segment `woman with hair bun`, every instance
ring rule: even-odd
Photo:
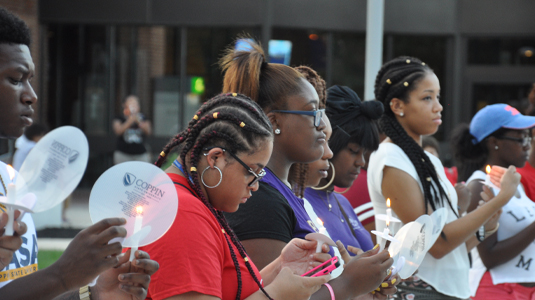
[[[380,125],[388,138],[380,144],[379,149],[371,155],[368,171],[368,185],[375,213],[386,214],[386,199],[390,197],[393,214],[405,224],[413,221],[424,214],[430,214],[438,208],[445,207],[449,211],[447,221],[440,236],[428,252],[418,270],[417,278],[413,281],[404,282],[399,285],[397,296],[402,299],[467,299],[470,295],[468,283],[469,264],[467,251],[477,245],[476,231],[500,210],[514,194],[520,179],[514,168],[508,169],[502,179],[502,191],[484,205],[462,217],[459,216],[457,208],[457,193],[447,178],[440,160],[421,148],[421,136],[434,134],[441,123],[440,85],[437,77],[427,64],[414,57],[399,57],[384,64],[378,73],[375,84],[375,98],[385,106],[385,112],[380,120]],[[376,219],[377,230],[382,232],[386,223]],[[391,225],[391,229],[395,232],[400,226]]]
[[[296,70],[288,66],[266,62],[262,48],[252,41],[249,51],[236,51],[231,47],[220,63],[225,74],[224,78],[223,91],[242,93],[249,96],[260,105],[268,117],[274,130],[273,153],[266,167],[266,175],[260,183],[258,191],[234,214],[225,214],[231,226],[242,242],[251,258],[264,264],[268,264],[276,258],[276,254],[294,237],[304,238],[306,234],[318,231],[304,208],[303,200],[294,195],[288,179],[290,167],[295,163],[307,163],[320,159],[323,154],[325,141],[325,125],[318,95],[313,86]],[[314,294],[311,299],[350,299],[370,292],[379,286],[387,275],[387,271],[392,264],[392,260],[386,251],[377,254],[378,248],[354,258],[346,264],[343,273],[337,278],[331,281]]]
[[[365,163],[364,154],[368,151],[375,151],[379,144],[379,138],[377,126],[373,121],[379,118],[383,111],[382,103],[374,101],[362,102],[356,93],[347,87],[341,86],[332,86],[327,92],[326,113],[331,121],[332,129],[332,136],[328,143],[332,153],[330,160],[320,160],[309,164],[308,178],[310,183],[316,181],[315,185],[306,189],[304,195],[311,204],[314,210],[324,223],[327,230],[335,241],[339,240],[345,245],[349,245],[367,251],[372,249],[373,245],[370,235],[360,223],[349,202],[343,195],[334,192],[334,187],[349,188],[353,183]],[[318,175],[325,175],[321,181],[317,182]]]
[[[531,199],[527,196],[523,187],[519,185],[517,189],[517,196],[512,198],[504,207],[498,222],[485,234],[486,238],[472,252],[472,267],[470,271],[470,285],[472,300],[492,299],[533,299],[535,291],[535,273],[531,268],[530,258],[535,257],[535,208]],[[535,117],[522,115],[514,108],[505,104],[494,104],[485,107],[476,113],[469,126],[465,124],[457,128],[452,139],[452,147],[459,170],[459,178],[466,181],[472,193],[468,211],[474,210],[482,199],[480,195],[486,178],[485,167],[489,165],[505,168],[512,166],[520,168],[526,163],[531,141],[529,129],[535,127]],[[492,187],[494,193],[499,192]]]

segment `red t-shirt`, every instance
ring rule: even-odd
[[[362,168],[360,173],[349,189],[343,195],[348,199],[352,206],[355,210],[355,213],[358,217],[360,221],[364,226],[375,221],[373,207],[369,193],[368,189],[367,180],[367,171]],[[346,189],[342,188],[335,187],[335,191],[340,192],[346,191]]]
[[[533,168],[529,162],[526,162],[525,166],[521,168],[517,169],[517,170],[521,175],[521,182],[525,191],[526,195],[533,201],[535,201],[535,168]]]
[[[160,268],[151,278],[147,299],[163,299],[192,291],[217,297],[224,300],[235,300],[237,292],[237,273],[225,237],[217,220],[199,198],[193,195],[187,181],[184,177],[173,174],[168,174],[174,183],[180,183],[188,188],[175,184],[179,200],[179,206],[176,218],[171,227],[161,239],[140,249],[150,254],[151,258],[159,263]],[[238,259],[241,271],[242,287],[241,299],[246,298],[260,289],[249,272],[236,247],[231,244]],[[251,262],[257,277],[261,281],[260,273]]]

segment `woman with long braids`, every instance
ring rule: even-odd
[[[308,299],[330,276],[314,278],[298,276],[328,258],[328,254],[314,254],[316,245],[314,241],[292,240],[281,252],[277,259],[259,272],[226,221],[222,212],[236,212],[240,203],[244,203],[258,187],[258,182],[265,174],[264,168],[271,154],[273,136],[270,122],[257,104],[245,96],[233,93],[220,95],[206,102],[193,117],[187,129],[178,134],[162,151],[155,165],[160,166],[173,148],[178,148],[180,155],[166,171],[175,184],[181,202],[175,221],[167,233],[159,241],[142,248],[156,258],[162,267],[153,278],[148,293],[148,299],[237,299]]]
[[[414,281],[400,283],[397,296],[402,299],[467,299],[470,295],[468,283],[469,262],[467,252],[478,243],[475,232],[506,204],[513,195],[520,178],[519,174],[511,167],[502,178],[502,189],[498,195],[476,210],[460,218],[457,209],[457,196],[455,190],[447,178],[440,160],[431,154],[424,152],[421,146],[421,136],[434,134],[441,123],[440,85],[437,76],[424,62],[412,57],[399,57],[384,64],[378,73],[375,84],[375,98],[385,106],[385,112],[380,120],[380,125],[388,138],[380,144],[379,149],[371,155],[368,172],[368,185],[375,212],[381,214],[386,213],[386,198],[391,199],[392,213],[404,223],[409,223],[424,214],[429,214],[441,207],[446,207],[449,211],[447,221],[440,236],[428,252],[419,268],[417,276]],[[376,220],[377,230],[382,231],[386,223]],[[391,227],[395,232],[397,227]]]
[[[488,229],[482,242],[472,252],[472,267],[470,271],[470,285],[472,299],[478,300],[489,299],[533,299],[535,278],[535,273],[530,267],[529,259],[535,256],[535,207],[532,201],[526,194],[523,187],[519,185],[517,189],[518,197],[513,197],[503,208],[504,213],[499,217],[498,224]],[[465,124],[458,126],[452,138],[452,147],[459,172],[459,180],[465,180],[473,194],[467,211],[473,211],[483,199],[480,195],[486,177],[485,168],[488,165],[506,168],[512,165],[520,169],[526,163],[531,141],[529,129],[535,126],[535,117],[523,115],[514,108],[505,104],[494,104],[485,107],[476,113],[469,126]]]
[[[259,190],[235,213],[225,215],[252,259],[266,265],[276,259],[276,255],[293,237],[304,238],[306,234],[317,231],[306,212],[302,200],[294,195],[288,180],[289,171],[292,164],[312,162],[322,157],[325,140],[325,124],[322,120],[323,111],[319,109],[318,95],[313,86],[301,74],[291,67],[279,64],[267,63],[262,49],[258,44],[251,42],[251,49],[246,51],[236,51],[231,47],[221,61],[221,65],[225,74],[224,79],[223,92],[236,92],[245,94],[257,102],[267,115],[274,131],[273,153],[267,165],[266,175],[260,183]],[[392,261],[387,252],[378,253],[378,248],[353,259],[346,265],[343,273],[316,292],[311,299],[350,299],[369,292],[378,287],[386,276]]]

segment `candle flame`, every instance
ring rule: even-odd
[[[491,166],[489,165],[487,165],[486,168],[486,173],[489,174],[490,174],[491,170]]]
[[[322,227],[323,225],[324,224],[322,220],[321,220],[318,216],[317,221]]]
[[[390,200],[391,199],[387,198],[386,204],[389,209],[391,205],[391,204]]]
[[[142,206],[137,206],[136,209],[137,214],[140,215],[143,213],[143,209]]]
[[[15,176],[15,172],[14,168],[10,165],[7,165],[7,170],[9,174],[10,179],[11,179],[12,181]]]
[[[386,220],[386,226],[388,229],[390,221],[388,220]]]

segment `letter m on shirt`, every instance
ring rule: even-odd
[[[520,259],[517,265],[515,266],[518,268],[523,268],[528,271],[529,271],[529,268],[532,261],[532,258],[528,258],[530,259],[526,262],[524,260],[524,256],[522,255],[520,255]]]

